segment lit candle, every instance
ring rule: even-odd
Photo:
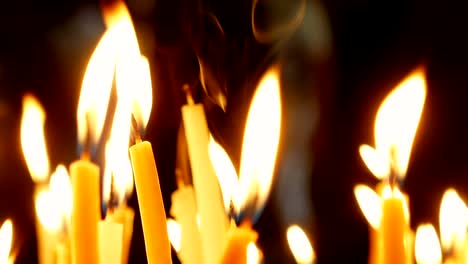
[[[123,225],[113,221],[105,220],[99,222],[98,226],[99,238],[99,263],[119,264],[122,263],[122,257],[123,235]]]
[[[440,243],[433,225],[429,224],[424,224],[419,226],[418,227],[416,232],[415,243],[415,255],[417,264],[442,264],[442,256]]]
[[[0,263],[5,264],[10,264],[14,262],[14,258],[11,254],[12,243],[13,239],[13,225],[11,220],[7,219],[2,225],[0,228]]]
[[[126,90],[133,92],[134,104],[133,112],[136,137],[136,144],[130,147],[130,154],[134,175],[135,183],[143,229],[148,263],[171,263],[171,250],[166,225],[166,217],[159,180],[151,144],[147,141],[141,141],[139,130],[142,133],[148,122],[152,105],[152,91],[149,66],[147,60],[141,59],[132,68],[134,69],[133,76],[129,75]]]
[[[210,143],[210,157],[219,179],[220,184],[226,200],[232,200],[237,218],[242,218],[240,227],[231,226],[228,233],[227,241],[221,263],[246,263],[247,249],[249,244],[255,242],[258,235],[251,227],[257,213],[261,211],[269,195],[272,183],[280,135],[281,119],[281,106],[279,76],[277,68],[272,66],[262,77],[252,100],[245,127],[242,150],[240,173],[238,182],[232,181],[233,176],[227,176],[235,173],[231,162],[224,150],[215,144]],[[229,203],[225,203],[227,208]]]
[[[311,244],[306,234],[298,225],[293,225],[288,228],[287,232],[287,236],[288,244],[293,255],[295,259],[298,264],[311,264],[315,262],[315,253]]]
[[[371,245],[371,248],[378,247],[380,263],[390,263],[395,264],[409,262],[411,250],[405,241],[410,237],[408,201],[407,196],[398,189],[397,181],[403,179],[406,173],[412,145],[422,112],[426,94],[426,86],[423,70],[416,70],[399,84],[385,99],[378,111],[375,123],[375,148],[365,145],[361,146],[359,150],[362,158],[369,169],[377,178],[385,180],[383,186],[381,212],[378,234],[381,240],[377,239],[371,243],[381,242],[381,246]]]
[[[200,217],[200,231],[203,254],[203,258],[206,264],[217,264],[222,254],[228,223],[223,207],[221,195],[215,173],[209,159],[208,152],[208,148],[209,132],[204,110],[203,105],[194,103],[187,86],[185,88],[187,93],[188,103],[182,107],[182,114],[187,142],[193,178],[193,184],[195,191],[197,207]]]

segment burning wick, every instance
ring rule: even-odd
[[[186,95],[187,102],[189,105],[193,105],[195,104],[193,99],[192,92],[189,85],[188,84],[184,84],[182,88],[183,92],[184,91]]]

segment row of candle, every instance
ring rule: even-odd
[[[135,184],[143,230],[148,263],[171,263],[170,245],[167,230],[166,217],[152,148],[150,142],[142,142],[141,137],[151,114],[152,91],[148,61],[140,54],[137,38],[127,9],[122,0],[103,6],[105,23],[108,27],[92,55],[85,73],[77,111],[78,133],[81,158],[70,165],[70,176],[65,166],[58,165],[56,171],[51,175],[43,129],[45,120],[45,113],[37,100],[31,94],[24,97],[21,130],[21,143],[27,166],[35,185],[35,204],[37,219],[38,255],[40,263],[127,263],[133,230],[134,211],[125,204]],[[196,105],[187,89],[188,104],[181,108],[194,185],[182,185],[173,193],[171,213],[180,227],[181,243],[178,255],[183,263],[260,263],[262,254],[255,244],[258,235],[252,228],[255,213],[261,211],[268,197],[272,182],[280,133],[281,111],[278,67],[273,67],[265,73],[259,84],[253,100],[247,121],[239,177],[225,151],[210,136],[202,103]],[[117,101],[111,124],[111,130],[105,145],[105,169],[103,173],[103,184],[100,188],[100,167],[92,162],[105,124],[114,75],[116,79]],[[288,232],[288,237],[299,263],[312,263],[314,258],[313,250],[305,234],[298,226],[292,226]],[[231,202],[234,206],[236,217],[248,212],[239,227],[229,216]],[[102,221],[100,191],[101,187],[107,210]],[[136,142],[128,149],[131,137]]]

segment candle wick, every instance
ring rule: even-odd
[[[187,102],[189,105],[193,105],[194,103],[194,101],[192,96],[192,92],[189,85],[188,84],[184,84],[182,88],[186,95],[187,101]]]
[[[389,183],[392,190],[394,189],[394,188],[397,184],[398,177],[398,173],[396,167],[396,151],[394,146],[393,145],[390,149],[390,168]]]
[[[83,150],[81,154],[81,159],[89,161],[91,157],[90,158],[91,142],[91,134],[90,129],[87,129],[86,132],[85,139],[83,143]],[[91,118],[88,112],[85,115],[85,121],[87,125],[86,127],[89,128],[91,123]]]
[[[134,139],[136,143],[140,143],[142,141],[140,132],[138,124],[135,117],[132,113],[131,120],[132,118],[132,133],[131,133],[134,137]]]

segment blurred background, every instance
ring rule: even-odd
[[[427,221],[437,224],[440,200],[445,189],[452,185],[465,199],[468,189],[466,151],[468,147],[468,124],[466,120],[468,92],[468,1],[384,0],[380,1],[296,0],[221,1],[195,0],[128,0],[127,4],[134,20],[142,51],[151,61],[154,95],[153,110],[146,138],[153,143],[166,209],[170,209],[170,195],[176,188],[174,173],[177,135],[180,119],[180,106],[186,101],[181,86],[188,82],[194,91],[196,101],[204,101],[211,131],[227,150],[238,167],[245,118],[257,81],[269,65],[276,62],[282,64],[282,89],[283,111],[282,137],[274,184],[270,199],[254,227],[260,233],[259,246],[265,254],[265,263],[294,263],[286,243],[285,230],[288,225],[296,222],[307,230],[318,256],[318,263],[367,263],[368,227],[355,201],[352,188],[358,183],[373,185],[377,182],[358,156],[358,146],[364,143],[373,144],[373,126],[375,114],[383,98],[402,78],[419,65],[426,65],[428,81],[428,94],[403,188],[410,195],[411,227]],[[4,1],[0,10],[0,201],[0,221],[11,217],[15,225],[15,247],[18,251],[17,263],[36,263],[36,247],[34,223],[33,186],[21,153],[19,134],[22,95],[30,91],[41,101],[47,113],[46,134],[52,168],[59,163],[68,164],[76,158],[76,110],[81,82],[87,62],[104,29],[99,0],[39,1]],[[199,58],[213,78],[213,88],[226,94],[227,106],[224,112],[211,95],[206,95],[199,84]],[[132,263],[146,263],[140,219],[137,212],[130,259]],[[138,210],[135,194],[129,204]]]

